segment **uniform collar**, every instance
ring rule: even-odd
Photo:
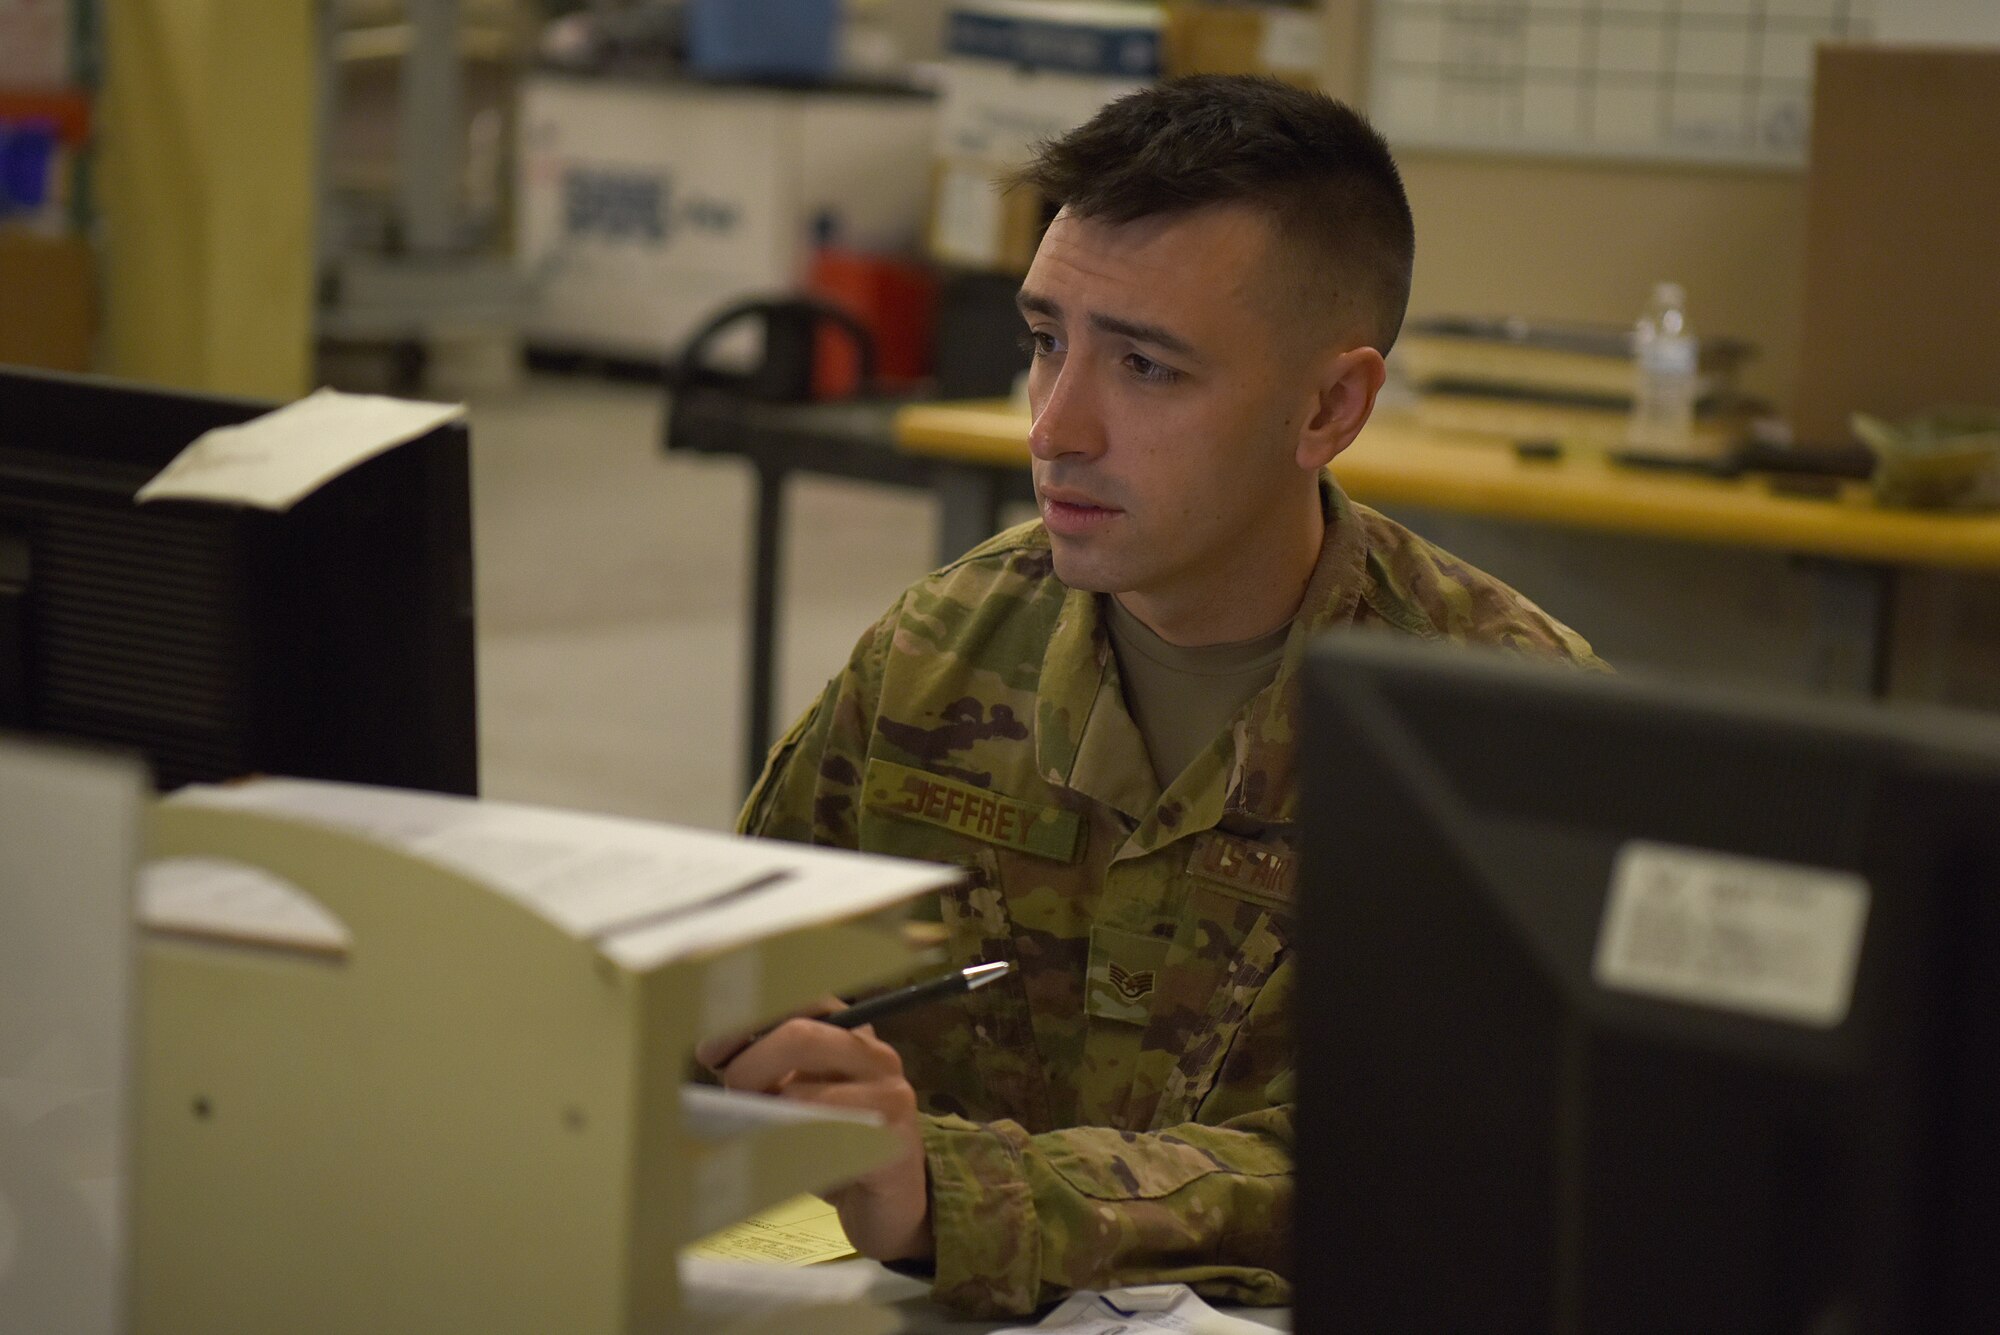
[[[1145,759],[1144,743],[1126,707],[1099,595],[1068,589],[1043,662],[1037,710],[1037,767],[1044,779],[1119,810],[1138,825],[1133,841],[1141,850],[1164,845],[1181,833],[1219,826],[1256,827],[1288,823],[1292,818],[1297,679],[1309,642],[1322,631],[1352,622],[1367,582],[1365,543],[1352,507],[1329,473],[1321,472],[1320,489],[1327,530],[1298,615],[1294,619],[1275,680],[1236,715],[1229,736],[1198,758],[1163,795]]]
[[[1309,646],[1321,633],[1353,622],[1369,583],[1366,545],[1361,525],[1351,505],[1328,471],[1321,471],[1320,488],[1327,529],[1320,556],[1294,621],[1275,680],[1248,704],[1232,725],[1225,783],[1206,785],[1209,792],[1220,794],[1219,806],[1204,814],[1206,824],[1289,825],[1295,817],[1298,725],[1298,682]]]
[[[1156,806],[1160,795],[1138,728],[1127,708],[1099,595],[1068,588],[1043,663],[1037,709],[1037,766],[1044,779],[1117,809],[1136,823]]]

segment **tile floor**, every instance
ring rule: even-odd
[[[489,796],[726,828],[739,804],[751,480],[739,461],[666,456],[658,446],[663,396],[644,386],[583,378],[536,376],[517,391],[472,398],[472,422],[483,792]],[[926,497],[837,480],[799,479],[791,490],[778,687],[779,730],[813,699],[865,628],[931,563],[934,522]]]

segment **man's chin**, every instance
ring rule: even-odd
[[[1068,588],[1094,593],[1116,593],[1125,591],[1130,584],[1102,561],[1090,559],[1065,540],[1051,535],[1052,562],[1057,579]]]

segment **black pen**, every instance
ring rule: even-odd
[[[852,1029],[930,1001],[963,994],[995,982],[1012,971],[1013,964],[1004,962],[978,964],[888,992],[824,1016],[804,1017],[845,1029]],[[711,1069],[719,1073],[738,1056],[763,1037],[761,1032],[751,1036]]]
[[[846,1029],[852,1029],[931,1001],[967,993],[999,980],[1013,970],[1010,961],[974,965],[882,994],[818,1019],[827,1024]]]

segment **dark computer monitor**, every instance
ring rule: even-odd
[[[1519,659],[1352,635],[1315,646],[1303,684],[1299,1016],[1297,1329],[1318,1332],[1928,1332],[2000,1330],[2000,771],[2000,728],[1990,719],[1714,695],[1529,664]]]
[[[149,758],[159,788],[267,772],[471,794],[477,790],[477,767],[468,443],[463,424],[452,424],[361,464],[282,514],[181,501],[135,505],[133,493],[201,433],[265,413],[275,405],[155,389],[100,379],[0,368],[0,727],[88,739],[133,749]]]

